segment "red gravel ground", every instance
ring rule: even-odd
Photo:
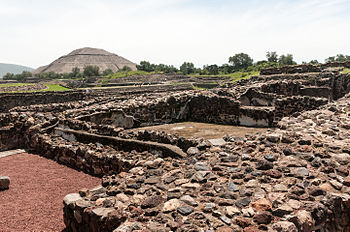
[[[0,159],[0,175],[9,176],[11,180],[10,189],[5,191],[0,191],[0,232],[39,232],[62,231],[65,227],[63,221],[63,199],[66,194],[77,192],[83,188],[92,188],[100,184],[100,179],[88,175],[59,164],[51,160],[35,155],[25,153],[6,157]]]

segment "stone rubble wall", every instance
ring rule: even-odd
[[[145,130],[141,130],[139,131],[122,131],[118,133],[118,136],[122,138],[129,139],[135,139],[145,141],[151,141],[166,144],[170,144],[178,147],[184,151],[186,151],[191,147],[204,147],[208,146],[208,144],[205,140],[199,139],[189,139],[175,135],[169,134],[162,131]]]
[[[283,117],[290,116],[296,116],[295,113],[299,113],[303,111],[306,111],[316,109],[319,107],[328,103],[328,99],[324,98],[318,98],[303,96],[304,97],[296,96],[292,96],[294,97],[290,97],[281,99],[277,99],[275,103],[274,117],[273,121],[276,123],[282,119]]]
[[[184,157],[186,155],[178,147],[154,142],[150,142],[128,139],[126,139],[115,137],[98,135],[85,132],[71,130],[58,128],[55,128],[56,132],[62,132],[77,141],[86,144],[92,143],[92,142],[110,146],[115,148],[119,150],[127,151],[128,152],[135,151],[139,152],[155,150],[161,153],[165,156],[170,156],[180,158]]]
[[[184,151],[191,147],[204,147],[208,146],[208,141],[201,139],[190,139],[171,134],[166,133],[162,131],[145,130],[133,131],[126,130],[123,128],[112,126],[114,125],[97,124],[80,120],[72,119],[61,119],[58,125],[59,128],[63,128],[70,129],[77,131],[84,131],[92,134],[110,136],[133,140],[149,141],[164,144],[168,144],[173,145],[178,147]]]
[[[350,209],[350,127],[349,123],[350,95],[329,104],[328,99],[305,96],[277,97],[273,106],[241,106],[237,98],[248,89],[241,85],[234,90],[238,97],[223,97],[208,91],[190,91],[163,96],[156,94],[133,96],[120,100],[112,98],[101,101],[81,101],[82,107],[71,103],[54,105],[50,113],[50,105],[42,105],[41,113],[34,112],[40,105],[17,108],[29,112],[14,112],[0,115],[0,141],[6,146],[23,146],[60,163],[102,178],[102,187],[91,190],[85,189],[64,198],[64,221],[69,231],[188,231],[350,231],[349,213]],[[230,139],[222,146],[210,146],[205,142],[181,144],[181,140],[158,133],[154,135],[149,132],[130,134],[108,120],[111,112],[124,120],[130,116],[140,125],[155,124],[192,118],[208,122],[225,123],[267,124],[276,123],[276,116],[294,116],[279,118],[278,127],[263,134],[250,135],[239,139]],[[330,84],[336,98],[347,92],[348,79],[346,75],[331,76],[315,82],[304,81],[301,85],[326,87]],[[182,153],[186,150],[186,155],[176,156],[162,143],[163,150],[148,141],[163,143],[163,139],[180,147],[175,153]],[[258,88],[259,83],[253,83],[251,87]],[[272,93],[261,96],[271,97]],[[118,135],[123,138],[111,138]],[[105,124],[97,125],[94,121]],[[130,121],[119,121],[124,124]]]
[[[188,94],[177,95],[179,94],[167,97],[135,106],[126,102],[122,107],[108,111],[95,113],[80,117],[78,119],[97,123],[98,124],[109,120],[117,126],[131,128],[183,121],[193,121],[215,123],[237,125],[239,114],[239,102],[227,97],[221,97],[213,94],[209,95],[201,94],[194,95]],[[129,122],[126,120],[132,120]]]
[[[274,116],[275,112],[274,111],[274,107],[260,107],[242,106],[241,108],[240,106],[238,125],[242,126],[255,127],[273,127],[274,125]]]
[[[38,104],[43,104],[56,103],[74,101],[78,101],[86,99],[87,97],[83,91],[70,91],[68,92],[56,92],[34,93],[36,92],[30,93],[17,93],[13,94],[3,93],[0,94],[0,112],[7,112],[11,109],[15,107],[22,106],[28,106]]]
[[[8,112],[10,109],[21,106],[24,107],[30,107],[34,105],[50,104],[55,103],[63,103],[72,102],[72,103],[92,99],[113,95],[123,96],[127,96],[131,94],[139,94],[163,92],[169,92],[184,91],[193,89],[193,86],[190,84],[170,84],[172,85],[150,86],[138,86],[131,88],[116,88],[95,90],[91,93],[87,94],[84,90],[78,91],[52,92],[46,92],[40,93],[36,92],[22,93],[0,93],[0,102],[3,102],[0,105],[0,113]],[[55,106],[59,106],[58,104]]]
[[[22,135],[20,135],[16,129],[12,127],[8,128],[4,127],[0,127],[0,151],[4,151],[13,149],[22,148],[23,148],[23,139]]]
[[[321,72],[322,70],[322,68],[318,66],[309,64],[304,64],[306,65],[300,65],[286,66],[274,68],[267,68],[260,71],[260,74],[263,75],[269,75],[286,73],[287,74],[298,73],[317,72]]]
[[[349,174],[350,162],[350,150],[348,144],[350,137],[348,121],[349,96],[338,103],[330,103],[320,109],[303,113],[297,118],[285,118],[278,124],[281,128],[264,134],[248,136],[243,140],[228,143],[219,147],[211,147],[204,150],[189,149],[184,159],[160,158],[138,163],[126,173],[110,176],[105,176],[102,180],[102,186],[91,190],[82,190],[77,194],[68,194],[64,200],[64,218],[68,231],[107,231],[120,232],[136,230],[151,231],[286,231],[296,232],[327,231],[341,232],[350,230],[350,178]],[[337,128],[332,127],[339,124]]]
[[[259,89],[253,88],[249,88],[244,94],[240,95],[239,102],[240,100],[241,105],[246,106],[273,106],[276,98],[277,98],[277,95],[273,93],[269,93],[260,91]]]
[[[308,64],[296,65],[286,66],[274,68],[267,68],[260,71],[260,74],[263,75],[284,74],[283,73],[287,74],[298,73],[321,72],[323,70],[327,68],[341,67],[350,68],[350,61],[345,61],[347,62],[335,62],[317,65]]]
[[[4,151],[9,149],[24,148],[39,154],[44,157],[54,160],[65,165],[92,175],[101,177],[106,174],[116,174],[122,171],[126,171],[132,167],[134,158],[140,155],[147,157],[148,152],[154,152],[158,155],[164,157],[169,156],[180,157],[184,156],[183,151],[175,146],[154,142],[146,142],[129,139],[124,139],[71,130],[56,128],[56,119],[44,120],[40,123],[35,124],[34,119],[35,115],[25,114],[19,115],[13,114],[12,120],[16,120],[13,125],[0,128],[0,151]],[[1,118],[10,117],[10,114],[3,114]],[[109,147],[109,151],[102,149],[103,145]],[[54,133],[47,134],[49,127]],[[183,140],[183,144],[188,144],[188,140]]]

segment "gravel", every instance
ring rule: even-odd
[[[11,185],[10,189],[0,193],[0,210],[1,214],[0,221],[0,232],[27,231],[43,231],[47,232],[54,231],[62,231],[65,227],[63,221],[63,205],[62,200],[67,194],[77,192],[83,188],[92,188],[100,184],[100,179],[90,176],[36,155],[26,153],[8,157],[0,158],[1,175],[5,175],[11,177]]]

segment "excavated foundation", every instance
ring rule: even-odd
[[[132,94],[125,96],[100,92],[94,97],[84,96],[80,93],[62,94],[55,96],[52,92],[46,97],[28,96],[31,101],[42,99],[37,105],[24,103],[26,96],[14,95],[13,104],[19,107],[6,106],[1,109],[4,113],[0,114],[0,150],[24,148],[73,168],[101,178],[101,186],[90,190],[86,189],[67,195],[63,201],[64,221],[68,231],[302,231],[350,231],[350,124],[349,75],[323,71],[323,67],[295,67],[290,69],[266,70],[267,75],[255,77],[219,88],[206,91],[184,91],[168,94],[152,93]],[[172,132],[192,123],[206,129],[197,136],[190,136],[197,129],[189,128],[182,136]],[[215,123],[213,136],[217,131],[220,137],[205,137],[208,130],[206,124],[195,123]],[[303,73],[308,70],[319,71],[319,73]],[[70,96],[76,101],[66,102]],[[11,95],[1,96],[11,100]],[[210,142],[206,139],[221,139]],[[246,128],[233,126],[251,126]]]

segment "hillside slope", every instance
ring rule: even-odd
[[[11,64],[0,63],[0,78],[2,78],[7,72],[16,74],[21,73],[24,71],[32,71],[35,69],[28,67],[19,65]]]

